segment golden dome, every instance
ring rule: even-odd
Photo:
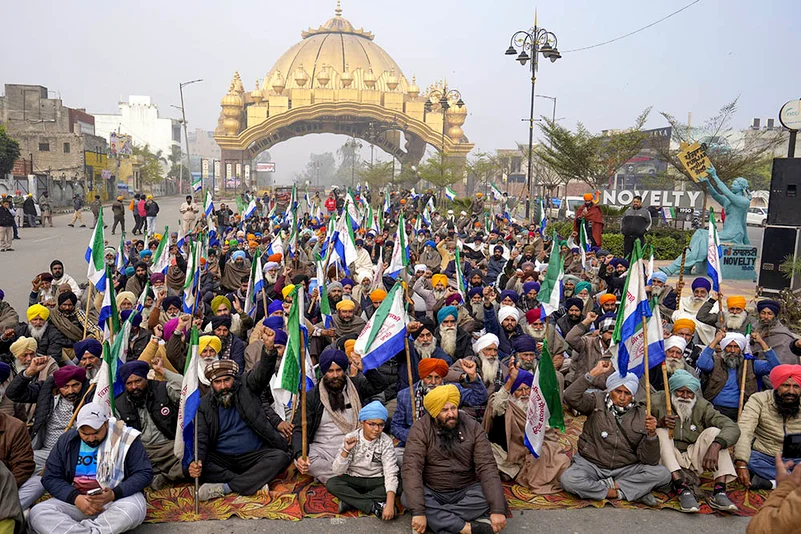
[[[357,29],[346,19],[341,16],[341,9],[338,2],[335,16],[316,29],[310,29],[302,33],[302,40],[293,46],[280,57],[266,75],[265,79],[272,79],[275,71],[294,73],[300,64],[309,68],[308,77],[302,85],[296,81],[296,75],[287,75],[286,89],[302,87],[308,88],[323,87],[363,89],[372,89],[385,92],[391,91],[388,82],[392,83],[391,74],[393,70],[398,84],[394,89],[407,93],[410,84],[404,76],[401,69],[388,53],[375,43],[373,34],[363,29]],[[364,81],[371,67],[374,73],[381,73],[379,77],[373,74],[372,88]],[[327,65],[328,80],[324,85],[318,76],[323,67]]]

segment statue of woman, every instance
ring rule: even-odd
[[[713,165],[707,172],[707,177],[700,178],[698,182],[707,184],[709,193],[722,206],[726,216],[722,229],[719,233],[720,242],[737,245],[751,245],[747,232],[747,212],[750,205],[750,195],[748,182],[745,178],[739,177],[732,182],[731,188],[727,187],[719,178]],[[696,272],[704,272],[703,265],[707,260],[708,228],[697,229],[693,235],[689,244],[685,264],[685,269],[690,272],[697,265]],[[680,270],[681,256],[669,265],[660,269],[670,277]]]

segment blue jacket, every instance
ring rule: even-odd
[[[51,451],[46,464],[44,474],[41,482],[47,492],[59,500],[74,505],[75,499],[82,494],[73,485],[76,464],[80,448],[81,440],[76,429],[72,429],[61,435]],[[142,492],[151,482],[153,477],[152,467],[145,450],[139,438],[135,438],[126,455],[124,468],[125,476],[121,484],[113,489],[116,500]]]
[[[497,311],[492,305],[489,309],[484,305],[484,327],[487,333],[491,333],[497,336],[499,340],[498,353],[499,351],[499,359],[504,359],[515,352],[513,343],[508,334],[500,325],[497,318]],[[522,335],[522,329],[518,323],[512,334],[512,338]]]
[[[713,405],[731,408],[736,408],[739,406],[740,388],[738,377],[739,370],[726,368],[728,374],[726,382],[721,391],[712,400]],[[751,360],[753,367],[753,371],[758,380],[762,377],[770,374],[771,369],[781,364],[775,351],[771,349],[765,353],[766,360]],[[715,364],[714,357],[714,350],[709,347],[705,347],[698,358],[697,367],[705,373],[712,373]]]
[[[397,396],[397,406],[391,421],[391,432],[393,436],[400,440],[399,447],[405,446],[406,439],[413,423],[410,388],[408,387],[398,391]],[[460,406],[467,406],[476,407],[484,405],[487,401],[488,397],[488,392],[482,380],[478,378],[472,382],[466,382],[464,386],[460,384],[454,384],[459,390],[461,397],[460,402]],[[414,388],[418,388],[419,382],[415,382]]]

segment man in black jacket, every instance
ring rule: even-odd
[[[152,361],[155,373],[164,376],[166,381],[147,380],[150,367],[147,362],[139,360],[130,361],[122,366],[119,371],[120,378],[125,387],[124,391],[115,397],[115,408],[121,419],[129,426],[141,432],[140,438],[154,471],[154,475],[151,487],[157,490],[163,488],[168,481],[176,481],[184,478],[181,460],[174,455],[174,442],[177,423],[178,407],[183,376],[165,369],[161,359],[157,358]]]
[[[197,458],[190,463],[188,471],[190,477],[202,477],[204,481],[199,490],[199,499],[204,501],[234,492],[244,495],[254,495],[258,490],[268,491],[268,483],[284,470],[291,461],[288,442],[270,422],[270,417],[262,407],[260,396],[269,383],[268,366],[264,357],[252,371],[239,377],[238,365],[232,360],[217,360],[207,365],[204,374],[211,383],[212,391],[201,399],[195,419],[198,429]]]
[[[105,407],[95,403],[87,403],[78,413],[76,427],[60,437],[49,458],[42,481],[44,486],[53,498],[36,505],[30,510],[29,525],[36,533],[100,532],[119,533],[131,530],[144,522],[147,506],[143,491],[152,479],[152,470],[143,446],[136,431],[115,420],[110,421]]]
[[[292,440],[295,465],[302,474],[308,474],[323,483],[333,476],[333,459],[340,452],[345,435],[359,428],[358,416],[363,401],[384,390],[386,385],[382,374],[374,369],[361,374],[362,366],[361,361],[356,354],[352,365],[344,351],[328,348],[322,352],[319,358],[319,367],[323,376],[321,380],[306,396],[307,433],[309,448],[307,458],[302,455],[302,439],[301,410],[296,410]]]
[[[64,364],[62,357],[62,349],[71,347],[72,343],[49,320],[51,312],[48,308],[39,304],[35,304],[27,309],[27,323],[20,323],[12,328],[6,328],[0,337],[0,354],[8,353],[11,345],[21,337],[31,337],[37,340],[37,350],[38,354],[50,356],[60,366]]]

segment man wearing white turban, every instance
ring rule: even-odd
[[[660,453],[656,432],[657,420],[646,412],[645,407],[634,401],[639,381],[636,375],[629,373],[622,377],[615,371],[606,380],[607,391],[589,391],[597,378],[608,373],[613,368],[609,360],[600,360],[591,371],[577,378],[564,392],[564,401],[572,408],[588,416],[578,443],[578,453],[574,455],[572,465],[561,475],[560,482],[565,490],[582,498],[595,500],[618,499],[637,501],[650,506],[657,505],[657,500],[651,493],[652,489],[667,484],[672,476],[666,467],[659,465]]]
[[[520,310],[515,306],[501,305],[496,311],[494,306],[495,301],[491,292],[484,293],[484,327],[486,331],[497,335],[499,339],[499,345],[498,347],[501,359],[505,359],[514,352],[514,348],[513,343],[515,338],[523,334],[522,327],[518,324],[520,319]]]
[[[755,332],[751,334],[752,340],[761,346],[766,359],[760,360],[745,357],[747,343],[744,335],[737,333],[728,333],[719,329],[711,344],[702,351],[697,363],[699,369],[707,379],[703,394],[704,398],[710,401],[716,409],[733,420],[737,421],[743,367],[746,373],[743,405],[753,393],[758,391],[758,378],[767,376],[774,367],[781,365],[778,357],[773,349],[767,345],[759,333]],[[715,353],[719,346],[721,350],[719,355]]]
[[[672,376],[677,370],[684,370],[693,376],[697,377],[698,371],[687,363],[683,355],[687,342],[683,337],[674,335],[664,340],[665,362],[668,377]],[[655,366],[650,371],[650,382],[653,388],[658,391],[666,390],[665,386],[661,366]]]

